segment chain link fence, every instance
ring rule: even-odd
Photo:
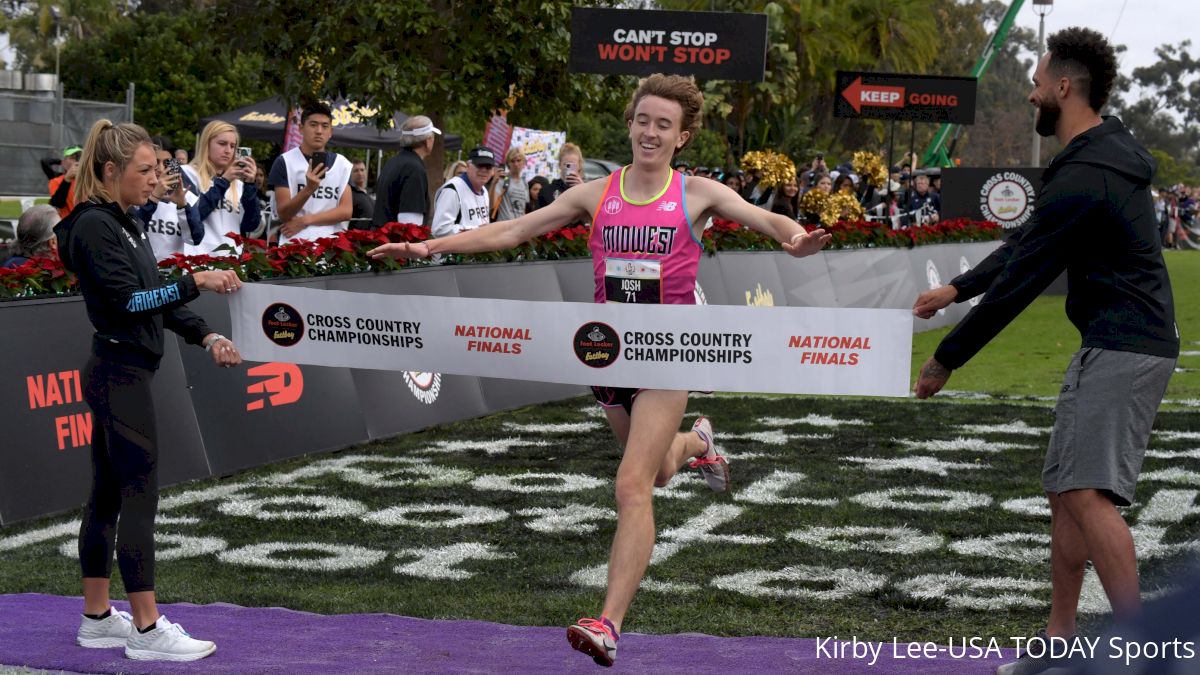
[[[131,86],[125,102],[119,103],[100,102],[63,98],[60,92],[0,91],[0,158],[0,195],[33,195],[42,196],[47,194],[47,179],[41,167],[41,159],[46,158],[60,159],[63,146],[70,144],[83,144],[92,125],[99,119],[106,118],[116,122],[133,121],[133,91]]]

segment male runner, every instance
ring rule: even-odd
[[[691,78],[656,74],[642,80],[624,112],[633,151],[633,163],[607,178],[571,187],[551,204],[516,219],[448,237],[413,244],[403,243],[386,244],[369,252],[374,257],[427,257],[440,253],[474,253],[510,249],[536,236],[585,218],[593,221],[589,243],[593,255],[596,302],[692,304],[704,223],[712,216],[740,222],[775,238],[789,254],[799,258],[819,251],[831,238],[820,228],[808,234],[793,220],[752,206],[724,184],[702,178],[686,177],[670,168],[673,157],[684,149],[699,129],[703,96]],[[688,434],[678,432],[687,404],[687,391],[594,387],[594,391],[624,452],[615,481],[618,521],[609,563],[607,596],[599,619],[585,618],[568,628],[569,643],[604,666],[612,666],[621,624],[648,565],[655,540],[652,500],[653,486],[665,486],[685,461],[702,472],[712,489],[723,492],[729,484],[728,465],[713,446],[711,424],[702,417]],[[632,266],[640,291],[628,295],[622,282]]]

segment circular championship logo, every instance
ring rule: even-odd
[[[434,373],[411,371],[403,371],[403,378],[411,392],[418,401],[431,406],[437,399],[440,392],[442,379],[440,373]]]
[[[609,215],[615,215],[621,211],[623,206],[623,200],[616,196],[611,196],[604,202],[603,209]]]
[[[926,267],[927,279],[930,289],[935,289],[940,288],[942,284],[938,270],[935,264],[932,260],[927,260]],[[945,312],[945,309],[938,309],[937,313],[942,316]]]
[[[998,223],[1007,229],[1018,227],[1026,222],[1032,214],[1035,195],[1035,190],[1027,178],[1017,172],[1003,172],[993,176],[984,183],[980,196],[980,208],[984,218]]]
[[[971,265],[965,256],[960,257],[960,273],[964,274],[971,270]],[[972,306],[978,305],[982,298],[982,295],[970,299],[968,303]]]
[[[619,355],[620,343],[617,331],[606,324],[597,322],[589,322],[580,327],[574,336],[573,345],[575,354],[584,365],[595,368],[604,368],[615,362]]]
[[[304,332],[304,323],[299,312],[289,305],[282,303],[273,303],[267,307],[262,316],[262,327],[267,338],[277,345],[286,347],[294,345],[302,339]]]

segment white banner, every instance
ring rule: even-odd
[[[247,284],[231,300],[234,338],[246,360],[382,370],[433,372],[574,384],[702,391],[904,396],[909,392],[912,322],[909,310],[567,303],[355,293],[276,285]]]

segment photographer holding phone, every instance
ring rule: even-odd
[[[147,237],[157,259],[162,260],[175,254],[184,252],[186,244],[197,245],[203,240],[204,228],[196,205],[200,199],[184,185],[181,166],[175,156],[176,148],[170,140],[162,136],[151,136],[157,159],[155,171],[159,181],[147,203],[136,210],[137,217],[144,223]]]
[[[565,143],[561,149],[559,155],[560,177],[541,190],[538,196],[538,208],[545,207],[551,203],[560,195],[568,189],[584,182],[582,177],[583,157],[580,147],[572,143]]]
[[[250,156],[234,158],[240,138],[235,127],[227,122],[214,121],[207,124],[200,136],[196,155],[192,163],[181,167],[185,180],[184,185],[198,196],[196,206],[204,228],[204,235],[199,244],[185,243],[184,253],[188,255],[211,254],[222,255],[215,250],[222,245],[234,245],[225,234],[237,232],[246,235],[259,228],[261,211],[253,181],[257,167]]]
[[[267,183],[273,187],[277,216],[282,223],[279,230],[280,246],[294,239],[313,240],[330,236],[347,229],[353,210],[351,191],[348,187],[353,166],[343,155],[326,151],[326,146],[332,135],[332,109],[320,102],[310,102],[303,107],[301,115],[301,144],[277,158],[272,166]]]

